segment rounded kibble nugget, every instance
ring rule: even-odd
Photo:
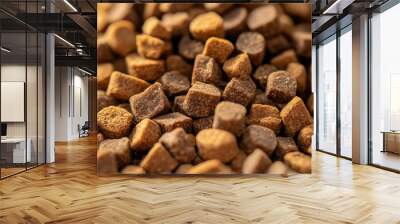
[[[245,153],[241,150],[239,150],[239,151],[232,161],[230,165],[233,170],[240,173],[242,170],[243,164],[245,160],[247,157],[246,153]]]
[[[111,24],[107,29],[106,35],[107,41],[110,47],[113,51],[121,56],[125,56],[136,49],[136,45],[135,30],[134,24],[131,22],[126,20],[122,20]]]
[[[189,28],[192,35],[195,39],[205,42],[208,38],[213,37],[224,37],[223,20],[217,13],[213,12],[206,12],[208,13],[201,14],[196,17],[191,21],[190,26]]]
[[[162,23],[167,29],[171,31],[172,35],[175,36],[182,35],[188,32],[189,22],[190,22],[189,18],[189,14],[186,12],[179,12],[175,13],[168,13],[163,15],[162,18]]]
[[[307,148],[311,145],[312,141],[313,131],[313,126],[311,125],[309,125],[301,129],[297,137],[297,143],[299,146],[303,151],[307,150]]]
[[[296,152],[290,152],[285,155],[284,158],[285,163],[292,169],[300,173],[311,173],[312,164],[311,163],[311,157],[302,153],[298,151],[294,151]]]
[[[195,40],[190,39],[190,37],[188,36],[183,36],[178,45],[178,50],[180,55],[189,60],[193,60],[199,54],[201,54],[204,48],[204,44],[202,42]]]
[[[161,135],[161,130],[158,124],[150,119],[146,118],[138,123],[134,129],[132,130],[131,137],[130,146],[131,150],[136,151],[144,151],[150,149],[154,143],[155,144],[158,141]]]
[[[188,116],[195,117],[206,117],[214,113],[215,106],[219,103],[221,97],[221,93],[219,89],[213,85],[208,84],[200,82],[195,82],[189,90],[187,94],[183,103],[183,109]]]
[[[142,28],[143,33],[156,37],[161,39],[168,40],[171,38],[171,30],[168,30],[161,22],[157,17],[150,17],[144,21]]]
[[[246,107],[253,99],[255,95],[256,90],[256,86],[252,80],[248,77],[246,78],[232,78],[225,87],[224,91],[223,92],[223,98],[224,100],[233,102],[238,103]]]
[[[267,156],[263,150],[259,149],[255,149],[250,155],[248,155],[243,164],[242,169],[242,173],[245,174],[265,173],[265,172],[272,162],[268,156]]]
[[[306,91],[307,85],[307,73],[305,68],[302,64],[295,62],[288,64],[286,71],[297,81],[297,95],[301,95],[300,96]]]
[[[281,30],[278,18],[279,18],[279,13],[277,9],[277,8],[272,5],[266,5],[257,8],[250,12],[250,13],[247,19],[247,25],[251,31],[255,31],[260,33],[264,35],[266,38],[271,37],[279,33]]]
[[[127,70],[129,74],[144,80],[149,81],[153,81],[158,79],[165,71],[165,62],[162,60],[155,60],[142,57],[136,54],[130,54],[125,58],[126,62]]]
[[[131,96],[141,92],[151,85],[147,82],[143,80],[130,75],[125,74],[117,71],[114,71],[111,76],[109,84],[107,90],[107,95],[111,96],[118,100],[128,101]]]
[[[287,171],[288,169],[284,162],[278,160],[278,161],[273,162],[270,166],[267,171],[267,174],[278,175],[287,175]]]
[[[240,51],[244,53],[247,53],[253,65],[257,65],[261,64],[264,58],[265,53],[266,43],[265,39],[260,33],[254,32],[243,32],[245,33],[241,33],[236,41],[236,48]]]
[[[183,94],[187,92],[190,87],[190,82],[188,78],[177,71],[166,72],[160,79],[160,83],[162,84],[162,87],[165,92],[168,96],[173,96]]]
[[[128,165],[124,167],[121,171],[122,174],[130,174],[135,175],[142,174],[146,174],[146,172],[142,167],[133,165]]]
[[[215,159],[211,160],[209,160],[202,162],[191,168],[188,172],[188,174],[231,174],[233,173],[231,169],[225,165],[220,161]]]
[[[239,77],[246,77],[251,75],[252,69],[252,68],[249,56],[245,53],[243,53],[227,60],[223,65],[223,69],[226,74],[228,78]]]
[[[258,82],[259,86],[263,88],[264,90],[266,87],[266,85],[268,80],[268,76],[273,72],[277,71],[277,68],[274,66],[269,64],[265,64],[257,67],[256,71],[252,75],[254,79]]]
[[[266,152],[268,156],[271,156],[276,148],[277,144],[277,139],[275,133],[270,129],[262,126],[256,125],[250,125],[248,126],[247,126],[244,132],[242,140],[241,145],[245,152],[249,154],[249,153],[253,152],[256,148],[259,148]]]
[[[176,169],[175,174],[187,174],[189,171],[193,166],[192,164],[183,164],[181,165]]]
[[[279,53],[290,48],[291,46],[291,45],[288,40],[284,35],[279,35],[268,39],[267,42],[268,42],[267,49],[270,54],[274,55]]]
[[[183,128],[177,128],[172,131],[163,134],[160,140],[164,147],[168,149],[168,150],[176,160],[182,163],[189,163],[194,160],[196,156],[195,143],[195,138],[192,134],[187,134]]]
[[[116,106],[110,106],[103,109],[97,113],[97,123],[100,131],[108,138],[120,138],[128,135],[131,127],[133,123],[133,117],[131,113],[124,109]]]
[[[282,13],[283,14],[280,14],[278,19],[279,21],[280,26],[283,33],[289,36],[291,35],[294,28],[294,23],[292,18],[286,14]]]
[[[245,127],[246,116],[246,108],[239,104],[227,101],[223,101],[218,104],[215,109],[215,113],[212,127],[216,129],[220,129],[228,131],[237,136],[240,136],[243,131]]]
[[[136,36],[136,39],[137,51],[140,56],[152,59],[158,59],[162,56],[166,49],[166,42],[158,38],[148,35],[144,34],[140,34]]]
[[[208,39],[207,38],[203,52],[204,55],[214,58],[218,63],[224,63],[228,58],[231,54],[233,52],[234,48],[233,44],[228,40],[222,38],[212,37]]]
[[[223,18],[224,22],[224,30],[227,35],[236,35],[240,32],[246,29],[246,22],[247,14],[247,9],[243,7],[239,7],[231,10],[225,14]]]
[[[205,10],[206,9],[210,11],[214,11],[221,14],[225,12],[226,10],[230,9],[233,5],[234,4],[224,3],[204,3]]]
[[[268,99],[278,103],[283,103],[287,102],[296,96],[297,83],[296,81],[288,72],[284,71],[278,71],[270,74],[268,78],[267,86],[267,90],[266,92]]]
[[[141,167],[149,173],[168,173],[175,169],[177,167],[178,163],[169,153],[163,146],[161,143],[155,143],[148,153],[143,159],[140,164]]]
[[[196,139],[196,143],[198,150],[200,156],[205,160],[215,159],[219,160],[224,163],[230,162],[236,155],[239,151],[236,140],[235,136],[229,132],[223,130],[215,129],[204,129],[197,134]]]
[[[192,6],[192,4],[188,3],[160,3],[159,6],[159,10],[164,13],[169,12],[174,12],[185,11],[191,8]]]
[[[270,64],[274,65],[275,66],[279,69],[286,69],[288,64],[292,63],[293,62],[298,62],[298,59],[294,50],[292,48],[281,53],[274,57],[270,60]]]

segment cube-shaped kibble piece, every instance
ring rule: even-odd
[[[230,132],[236,136],[240,136],[245,128],[246,116],[246,108],[240,104],[235,103],[227,101],[222,101],[216,106],[214,118],[213,123],[213,128],[225,130]]]
[[[234,45],[228,40],[222,38],[212,37],[206,41],[205,46],[203,52],[204,55],[214,58],[217,62],[222,64],[226,61],[233,51],[234,49]]]
[[[216,59],[203,55],[198,54],[196,57],[194,64],[192,76],[192,84],[198,81],[219,86],[222,84],[222,75],[221,70],[218,64],[215,60]]]
[[[261,118],[268,117],[273,117],[280,118],[279,111],[279,109],[274,106],[270,105],[256,104],[252,104],[251,107],[248,117],[248,121],[251,123],[259,121]]]
[[[98,112],[104,108],[109,106],[116,105],[118,103],[113,97],[106,95],[105,91],[99,90],[97,92],[97,112]]]
[[[182,163],[190,163],[194,160],[196,156],[195,143],[195,138],[192,134],[187,134],[183,128],[177,128],[172,131],[163,134],[161,138],[160,137],[160,141],[163,145],[171,154],[176,160]]]
[[[302,64],[295,62],[288,64],[286,71],[297,81],[297,95],[301,96],[302,95],[304,94],[307,88],[307,81],[308,83],[307,75],[308,77],[307,72],[304,66]]]
[[[232,174],[233,172],[228,166],[224,165],[221,161],[214,159],[213,160],[209,160],[202,162],[191,168],[188,172],[188,174]]]
[[[227,35],[230,35],[237,36],[238,34],[246,29],[246,21],[247,15],[248,13],[246,8],[244,7],[236,7],[226,13],[223,18],[224,22],[224,29]]]
[[[107,95],[114,97],[116,99],[124,101],[128,101],[131,96],[139,93],[143,91],[150,86],[150,83],[136,77],[129,75],[116,71],[114,71],[111,76],[109,85],[108,86],[107,91]]]
[[[108,26],[106,33],[107,42],[112,50],[116,53],[121,56],[125,56],[136,49],[136,41],[135,28],[134,24],[130,21],[126,20],[123,20],[115,22]]]
[[[186,36],[182,37],[178,45],[178,50],[180,55],[187,59],[192,61],[192,60],[196,58],[197,55],[201,54],[204,48],[204,44],[202,42],[195,40],[190,39],[190,37],[189,36]]]
[[[287,38],[283,35],[277,35],[267,40],[268,44],[267,47],[268,51],[270,54],[275,55],[281,52],[290,48],[291,46],[291,45]]]
[[[297,137],[297,142],[299,146],[304,152],[308,152],[308,148],[311,146],[313,133],[313,126],[311,125],[309,125],[301,129]]]
[[[140,56],[152,59],[158,59],[162,56],[166,49],[166,42],[158,38],[145,34],[140,34],[136,36],[136,39],[137,51]]]
[[[238,153],[239,149],[234,135],[227,131],[218,129],[204,129],[197,134],[196,139],[196,143],[198,150],[199,155],[205,160],[217,159],[224,163],[230,162],[236,155]]]
[[[169,153],[164,147],[161,143],[156,143],[150,150],[146,156],[143,159],[140,164],[141,167],[148,173],[169,173],[177,167],[178,163]]]
[[[98,90],[106,90],[108,86],[111,75],[114,70],[114,67],[112,63],[103,63],[97,65],[97,86]]]
[[[292,169],[300,173],[311,173],[312,167],[311,160],[311,156],[306,155],[301,152],[297,151],[293,152],[290,152],[285,155],[284,158],[285,163]]]
[[[182,96],[176,96],[174,99],[173,105],[172,107],[172,111],[174,112],[185,113],[183,109],[183,103],[186,96],[184,95],[180,95]]]
[[[274,57],[270,60],[270,63],[275,66],[279,69],[283,70],[287,68],[287,65],[293,62],[298,62],[298,59],[294,50],[292,48],[281,53]]]
[[[146,172],[142,167],[134,165],[128,165],[124,167],[121,171],[122,174],[139,175],[142,174],[146,174]]]
[[[132,112],[136,121],[140,121],[146,118],[152,118],[160,114],[169,110],[170,104],[166,96],[163,91],[160,83],[154,83],[149,87],[141,93],[131,96],[129,100],[130,102]]]
[[[106,36],[104,35],[97,37],[97,62],[99,63],[103,63],[112,61],[114,59],[114,55],[111,49]]]
[[[188,77],[190,77],[192,74],[192,65],[187,62],[179,55],[171,55],[167,57],[166,61],[167,71],[178,71],[182,74]]]
[[[271,159],[268,156],[263,150],[259,149],[255,149],[250,155],[248,155],[243,164],[242,171],[243,174],[248,174],[265,173],[266,171],[272,163]]]
[[[189,90],[187,94],[183,103],[183,109],[188,116],[195,117],[206,117],[213,114],[215,107],[219,102],[221,97],[221,93],[219,89],[213,85],[200,82],[195,82]]]
[[[269,117],[265,117],[258,120],[258,122],[253,123],[261,126],[266,127],[274,131],[276,135],[278,135],[280,131],[281,127],[281,122],[283,121],[279,118],[270,116]]]
[[[208,116],[210,117],[201,118],[194,120],[192,125],[193,127],[193,133],[197,134],[199,132],[204,129],[212,128],[213,120],[213,116]]]
[[[206,12],[208,13],[201,14],[194,18],[191,22],[189,28],[192,35],[195,39],[205,42],[208,38],[213,37],[224,37],[223,19],[217,13],[213,12]]]
[[[242,105],[246,107],[253,99],[255,95],[256,90],[256,86],[253,81],[249,78],[232,78],[225,87],[225,88],[222,95],[224,100],[234,102]]]
[[[189,26],[190,21],[189,14],[186,12],[178,12],[176,13],[167,13],[162,16],[162,24],[169,30],[170,30],[173,36],[177,36],[182,35],[187,33],[187,30]]]
[[[267,174],[278,175],[285,175],[286,177],[288,168],[283,162],[278,160],[278,161],[273,162],[270,166],[267,171]]]
[[[258,32],[262,34],[267,38],[274,36],[278,34],[281,32],[281,28],[279,22],[279,14],[281,14],[278,10],[273,4],[269,4],[264,6],[258,7],[251,11],[247,19],[247,25],[250,30]]]
[[[132,130],[131,137],[130,146],[131,150],[136,151],[144,151],[150,149],[159,139],[161,135],[161,129],[158,124],[154,121],[150,119],[146,118],[138,123],[134,129]]]
[[[277,69],[275,66],[268,64],[263,64],[265,65],[260,65],[252,75],[253,77],[262,89],[265,89],[267,84],[268,78],[271,73],[277,71]]]
[[[171,31],[165,27],[157,17],[150,17],[144,21],[142,28],[143,33],[156,37],[161,39],[168,40],[171,38]]]
[[[246,153],[245,153],[241,150],[239,150],[239,151],[232,161],[231,161],[230,165],[233,171],[240,173],[241,173],[243,165],[244,162],[247,157]]]
[[[297,83],[296,81],[288,72],[284,71],[278,71],[270,74],[268,78],[266,94],[268,98],[269,99],[277,103],[285,103],[292,99],[292,98],[296,96]]]
[[[184,164],[180,165],[175,171],[175,174],[187,174],[189,171],[193,166],[192,164]]]
[[[236,48],[240,51],[244,53],[247,53],[253,65],[256,66],[261,64],[264,58],[265,53],[266,43],[265,39],[260,33],[254,32],[243,32],[245,33],[241,33],[236,41]]]
[[[304,127],[308,125],[312,124],[312,118],[309,113],[302,99],[301,98],[296,96],[281,110],[280,115],[282,119],[285,129],[285,130],[288,135],[293,137],[296,136],[299,131]]]
[[[124,109],[116,106],[110,106],[104,108],[97,113],[97,122],[99,130],[108,138],[120,138],[128,135],[131,128],[133,124],[133,117],[131,113]]]
[[[173,96],[177,95],[184,94],[187,92],[190,87],[190,82],[188,78],[180,73],[179,71],[173,71],[165,73],[160,79],[160,82],[165,93],[169,96]]]
[[[171,131],[178,127],[182,128],[188,132],[192,131],[191,130],[192,124],[192,119],[189,117],[185,115],[178,112],[175,112],[163,115],[162,115],[153,119],[153,120],[159,124],[161,128],[163,133]]]
[[[270,129],[259,125],[248,125],[244,131],[244,132],[242,140],[241,145],[244,151],[248,154],[252,152],[257,148],[259,148],[263,150],[268,156],[272,155],[277,145],[277,141],[275,133]]]
[[[128,164],[130,161],[129,139],[126,137],[118,139],[107,139],[102,141],[99,145],[97,153],[97,169],[99,174],[115,174],[121,168]]]
[[[165,71],[165,65],[163,60],[155,60],[142,57],[136,54],[130,54],[132,55],[129,55],[125,58],[126,62],[127,70],[129,74],[137,77],[144,80],[149,81],[153,81],[158,79]]]
[[[229,78],[235,78],[233,77],[243,78],[248,77],[250,76],[252,71],[252,67],[249,56],[245,53],[243,53],[238,55],[227,60],[223,65],[223,69],[226,74]]]
[[[295,142],[292,137],[277,137],[277,143],[278,141],[277,147],[275,151],[275,155],[281,160],[283,160],[284,156],[288,153],[291,152],[298,151],[298,148]]]

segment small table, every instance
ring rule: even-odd
[[[0,159],[4,159],[6,163],[19,164],[20,164],[28,162],[31,162],[31,145],[32,143],[30,138],[26,139],[27,144],[26,151],[26,155],[25,152],[25,138],[4,138],[6,139],[1,139],[1,150],[2,150],[1,154],[2,158]]]
[[[384,131],[380,132],[383,134],[383,148],[382,152],[389,152],[393,153],[400,154],[400,131]]]

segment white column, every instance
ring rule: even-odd
[[[47,48],[46,57],[46,61],[47,65],[46,70],[46,101],[47,106],[46,109],[46,146],[47,144],[46,153],[46,163],[51,163],[55,161],[55,147],[54,143],[55,129],[55,52],[54,47],[55,49],[54,34],[47,34],[46,39],[46,50]]]

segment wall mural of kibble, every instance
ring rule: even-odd
[[[98,69],[97,79],[98,85],[98,144],[97,163],[99,175],[119,174],[275,174],[288,175],[298,173],[311,173],[311,141],[313,133],[313,96],[311,92],[311,5],[303,3],[273,4],[239,4],[217,3],[194,4],[150,3],[143,4],[123,3],[98,3],[98,39],[97,43]]]

